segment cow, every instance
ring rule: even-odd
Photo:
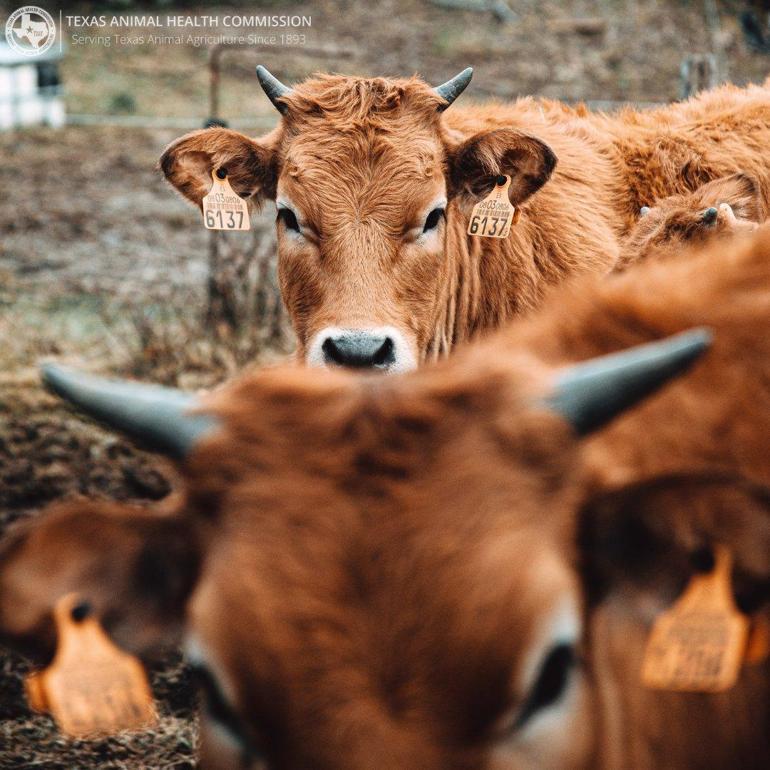
[[[298,357],[311,364],[354,366],[401,372],[444,355],[456,345],[538,306],[548,288],[578,274],[608,272],[619,262],[621,238],[634,226],[640,206],[658,198],[685,193],[712,179],[745,170],[758,176],[765,215],[770,196],[766,147],[770,141],[770,91],[762,87],[722,87],[682,103],[648,111],[626,110],[609,116],[547,100],[523,98],[513,102],[451,107],[471,80],[470,68],[435,89],[421,80],[318,75],[289,89],[261,66],[257,71],[262,87],[282,116],[275,130],[257,140],[223,127],[194,132],[177,139],[163,152],[159,166],[173,186],[198,206],[212,184],[212,172],[226,173],[235,191],[258,206],[268,199],[276,204],[280,288],[298,339]],[[520,218],[506,239],[484,238],[466,234],[471,208],[492,190],[504,174],[512,179],[507,193]]]
[[[715,694],[657,691],[640,684],[641,651],[654,617],[674,600],[694,570],[708,570],[717,543],[735,559],[733,593],[743,611],[763,618],[770,584],[769,336],[756,333],[770,322],[770,235],[760,232],[752,243],[667,264],[651,262],[619,276],[559,294],[536,317],[415,373],[391,377],[287,367],[252,372],[203,398],[152,386],[107,380],[51,365],[44,374],[49,387],[97,418],[176,458],[185,484],[174,504],[156,511],[100,501],[68,501],[7,536],[0,551],[0,634],[7,643],[51,655],[53,604],[71,591],[122,645],[143,653],[184,630],[188,658],[199,671],[209,704],[203,719],[202,767],[300,770],[622,770],[764,769],[770,757],[770,670],[767,661],[744,665],[734,688]]]
[[[674,256],[681,253],[685,245],[703,243],[712,238],[750,232],[757,228],[762,219],[763,205],[758,183],[751,175],[742,172],[705,183],[692,192],[670,196],[654,202],[652,206],[642,206],[637,224],[623,242],[620,259],[616,269],[621,270],[638,261],[653,257]]]

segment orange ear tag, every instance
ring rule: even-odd
[[[718,545],[715,550],[715,567],[711,573],[694,575],[681,597],[656,619],[647,644],[642,669],[642,681],[647,687],[666,690],[700,692],[718,692],[732,687],[737,680],[746,648],[750,620],[736,608],[731,587],[732,558],[728,550]]]
[[[508,191],[511,181],[511,177],[507,175],[502,175],[497,178],[498,182],[486,198],[474,206],[467,230],[467,234],[479,237],[504,238],[508,236],[512,222],[517,221],[519,212],[512,206],[508,197]]]
[[[213,184],[211,190],[202,200],[204,224],[207,229],[213,230],[236,231],[245,231],[250,229],[250,220],[247,202],[232,190],[225,169],[219,169],[212,172]],[[224,174],[221,178],[218,174]]]
[[[748,664],[756,664],[764,662],[770,654],[770,624],[765,616],[758,615],[753,617],[745,654],[745,662]]]
[[[57,650],[52,664],[46,669],[28,676],[25,683],[28,702],[34,711],[50,712],[63,733],[79,738],[104,736],[122,731],[153,726],[157,720],[150,689],[144,668],[136,658],[118,648],[109,638],[94,617],[79,617],[77,596],[70,594],[59,600],[54,610],[58,639]]]

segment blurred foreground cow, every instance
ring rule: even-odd
[[[452,346],[539,304],[546,288],[578,273],[606,273],[618,262],[620,237],[633,225],[640,207],[658,198],[687,191],[714,178],[745,170],[759,177],[764,211],[769,201],[770,90],[726,86],[686,102],[651,111],[624,110],[611,117],[545,100],[521,99],[514,103],[448,108],[470,82],[470,69],[434,90],[422,81],[321,75],[289,89],[259,67],[261,85],[283,116],[275,131],[257,140],[220,127],[187,134],[168,147],[159,162],[168,180],[196,205],[211,187],[212,171],[226,168],[235,191],[259,204],[268,199],[277,202],[280,287],[299,340],[299,356],[309,362],[402,371],[448,352]],[[511,175],[509,199],[522,215],[505,240],[466,235],[471,207],[490,192],[499,174]]]
[[[692,570],[692,556],[720,542],[736,558],[734,593],[746,613],[760,612],[770,589],[770,334],[770,237],[764,233],[736,253],[647,266],[560,301],[534,322],[411,375],[386,379],[298,369],[271,370],[244,377],[206,399],[199,415],[189,415],[192,397],[160,388],[108,381],[50,367],[48,384],[83,409],[179,458],[186,487],[175,511],[150,511],[101,502],[67,502],[5,540],[0,558],[0,631],[5,640],[44,652],[52,646],[51,608],[61,596],[75,590],[91,606],[118,641],[140,652],[185,630],[188,655],[199,665],[209,693],[203,752],[205,768],[267,767],[283,770],[710,770],[767,768],[770,757],[770,672],[767,662],[744,664],[736,686],[717,695],[646,690],[640,682],[641,652],[653,618],[677,596]],[[714,330],[712,347],[705,332],[676,333],[704,323]]]

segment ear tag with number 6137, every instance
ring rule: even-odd
[[[508,195],[508,191],[511,181],[511,177],[507,175],[499,175],[495,186],[486,198],[474,206],[466,233],[479,237],[504,238],[508,236],[512,223],[518,219],[517,211],[510,202]]]
[[[204,222],[205,227],[210,230],[243,231],[250,229],[250,220],[247,202],[234,192],[228,180],[226,171],[222,168],[212,172],[213,184],[209,193],[203,198],[202,203]]]

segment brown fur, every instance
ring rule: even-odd
[[[770,234],[765,229],[749,242],[671,263],[642,265],[627,274],[563,293],[533,319],[438,365],[402,378],[357,378],[344,373],[279,369],[246,375],[211,397],[207,407],[223,419],[223,428],[198,447],[183,466],[187,498],[169,522],[205,555],[200,577],[188,606],[188,629],[195,634],[218,685],[270,766],[282,769],[561,770],[720,770],[725,767],[765,768],[769,759],[770,664],[745,665],[738,685],[719,696],[646,691],[639,681],[640,654],[652,618],[678,594],[691,570],[690,556],[704,546],[724,542],[736,557],[736,595],[754,611],[770,592],[770,386],[770,283]],[[94,568],[134,563],[135,539],[127,535],[125,552],[97,533],[121,515],[128,529],[138,514],[75,502],[53,512],[16,539],[0,563],[0,628],[20,639],[50,624],[50,606],[64,589],[109,599],[95,602],[108,627],[114,614],[150,633],[141,601],[129,599],[132,576]],[[703,324],[715,329],[715,346],[691,372],[589,439],[580,439],[540,402],[560,366]],[[579,662],[570,679],[570,695],[555,726],[512,726],[551,642],[543,626],[561,603],[572,598],[583,620]],[[237,767],[237,757],[219,748],[208,753],[210,767]],[[165,597],[178,569],[171,559],[157,580]],[[139,534],[155,542],[142,518]],[[89,536],[77,539],[88,518]]]
[[[224,129],[209,129],[182,137],[165,150],[160,164],[170,182],[197,204],[209,188],[211,168],[226,166],[238,191],[258,202],[280,195],[292,200],[306,237],[295,237],[278,225],[281,288],[304,355],[315,334],[330,326],[354,328],[393,325],[407,338],[417,361],[442,355],[456,344],[540,304],[545,289],[579,273],[605,273],[618,262],[620,238],[633,226],[640,206],[669,195],[686,193],[705,182],[743,169],[758,176],[764,214],[768,213],[768,146],[770,142],[770,92],[762,88],[725,86],[684,103],[650,111],[624,111],[610,117],[548,101],[523,98],[512,104],[454,105],[443,114],[436,110],[441,101],[423,81],[319,75],[299,85],[284,100],[289,110],[275,131],[257,141]],[[497,173],[512,174],[511,200],[522,216],[506,241],[472,237],[465,234],[471,205],[488,192]],[[446,192],[447,218],[433,238],[417,237],[432,200]]]
[[[636,225],[624,242],[618,269],[622,269],[635,262],[652,257],[679,255],[685,245],[704,243],[715,237],[729,236],[753,231],[762,220],[763,203],[757,181],[748,174],[739,173],[703,184],[693,192],[675,195],[656,201],[645,213],[641,213]],[[704,212],[712,207],[718,211],[715,221],[704,220]]]

